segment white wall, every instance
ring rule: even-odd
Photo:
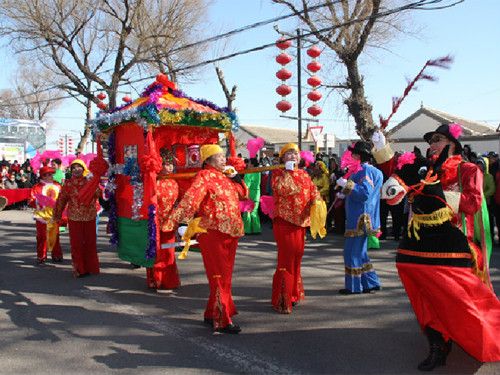
[[[422,137],[425,133],[433,131],[442,123],[425,114],[421,114],[404,126],[393,134],[392,133],[392,138],[418,138]]]

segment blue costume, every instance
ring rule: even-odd
[[[380,289],[380,283],[377,275],[374,270],[367,253],[368,236],[378,234],[380,226],[380,195],[383,178],[382,172],[375,167],[367,163],[362,163],[362,169],[351,176],[342,192],[346,195],[346,224],[344,253],[345,275],[345,287],[349,292],[356,293],[367,292]]]

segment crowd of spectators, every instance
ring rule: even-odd
[[[338,154],[317,153],[313,163],[307,164],[303,163],[302,167],[308,171],[326,203],[328,208],[327,229],[331,232],[343,234],[345,229],[344,199],[336,186],[336,181],[345,174],[340,165]],[[484,174],[483,193],[487,202],[489,212],[491,236],[496,245],[500,245],[499,232],[500,234],[500,164],[499,155],[492,151],[482,154],[473,151],[470,145],[464,145],[464,157],[469,161],[477,164]],[[395,206],[389,206],[382,199],[380,208],[381,230],[380,240],[391,238],[398,242],[408,219],[408,203],[404,201]],[[261,195],[272,195],[270,183],[272,171],[262,172],[261,185]],[[260,166],[270,166],[279,164],[279,158],[277,153],[272,155],[265,154],[259,159],[254,161]],[[262,214],[260,219],[267,220]]]

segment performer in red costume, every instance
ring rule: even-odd
[[[310,212],[312,204],[321,198],[320,194],[308,174],[303,170],[297,168],[300,161],[299,149],[297,145],[292,142],[282,147],[279,154],[281,160],[285,165],[285,170],[278,169],[273,171],[271,183],[275,205],[273,224],[273,230],[278,249],[277,267],[273,278],[272,295],[272,304],[274,309],[281,313],[291,313],[293,305],[304,299],[304,292],[301,274],[301,262],[304,251],[306,228],[310,226]]]
[[[398,204],[408,193],[408,201],[412,202],[409,224],[397,249],[396,264],[400,278],[405,289],[419,323],[429,342],[429,356],[418,365],[419,370],[428,371],[446,364],[446,360],[454,341],[479,361],[500,361],[500,342],[497,337],[500,330],[500,302],[490,287],[479,279],[472,268],[475,262],[474,251],[469,245],[467,238],[452,222],[454,214],[448,205],[439,178],[441,174],[440,167],[446,156],[446,148],[443,154],[433,166],[429,168],[429,162],[417,153],[405,153],[399,159],[395,172],[382,187],[382,198],[387,200],[388,204]]]
[[[483,176],[477,165],[466,161],[461,157],[462,146],[458,139],[462,131],[459,124],[442,124],[435,131],[426,133],[423,138],[429,143],[428,156],[433,163],[445,147],[449,146],[448,157],[441,166],[442,173],[440,178],[447,202],[455,212],[455,217],[453,221],[467,237],[469,244],[474,251],[476,258],[476,271],[483,281],[489,283],[486,258],[491,251],[491,239],[489,231],[489,225],[484,225],[481,220],[477,221],[481,226],[475,227],[475,214],[481,214],[483,198],[482,190],[483,182]],[[382,132],[378,131],[373,134],[372,141],[375,147],[372,151],[374,157],[379,166],[387,176],[391,175],[395,167],[395,160],[393,151],[387,143]],[[480,216],[486,220],[483,215]]]
[[[93,175],[89,175],[89,171],[84,161],[77,159],[70,164],[71,178],[66,181],[58,198],[54,215],[54,221],[60,221],[62,212],[68,205],[68,221],[72,261],[73,265],[73,273],[74,277],[81,277],[91,274],[97,274],[100,272],[99,263],[96,246],[96,216],[97,214],[96,203],[101,193],[99,186],[100,177],[107,171],[107,163],[98,152],[98,157],[89,164]]]
[[[60,262],[64,259],[60,243],[59,232],[59,226],[52,222],[53,209],[57,198],[61,190],[61,185],[53,181],[54,169],[49,167],[42,167],[39,172],[40,176],[40,181],[32,187],[31,191],[30,206],[35,208],[35,216],[37,235],[37,262],[40,264],[45,262],[47,258],[47,251],[51,251],[52,262]]]
[[[213,326],[216,331],[233,334],[239,333],[242,329],[232,321],[232,317],[237,313],[231,292],[232,278],[235,256],[239,237],[245,235],[239,207],[239,201],[248,197],[248,190],[241,178],[232,166],[226,166],[226,158],[221,148],[217,145],[203,145],[200,150],[203,168],[197,175],[172,215],[172,219],[177,223],[190,221],[195,215],[200,218],[199,226],[207,231],[198,235],[198,239],[210,288],[210,295],[204,315],[204,322]],[[233,158],[232,163],[239,159]]]
[[[163,161],[162,169],[158,177],[157,184],[158,210],[157,214],[159,219],[160,231],[160,244],[166,244],[175,242],[175,224],[171,218],[172,210],[177,199],[179,190],[176,180],[164,178],[174,170],[173,155],[169,150],[162,150],[161,154]],[[160,248],[157,252],[155,262],[153,267],[147,269],[147,284],[149,288],[162,289],[175,289],[181,285],[177,265],[175,259],[175,247],[164,249]]]

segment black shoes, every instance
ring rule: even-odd
[[[435,368],[439,366],[444,366],[446,363],[446,359],[450,349],[451,349],[451,345],[447,343],[445,348],[441,345],[437,344],[432,344],[430,347],[430,351],[428,357],[417,366],[418,370],[423,371],[431,371]]]
[[[216,329],[216,332],[222,333],[233,334],[237,334],[242,331],[241,330],[240,326],[234,323],[230,323],[232,324],[229,324],[225,327]]]
[[[237,334],[242,331],[239,325],[235,323],[232,323],[222,328],[218,328],[214,331],[220,333]],[[204,318],[204,319],[203,323],[208,325],[213,326],[213,319],[211,318]]]
[[[381,287],[380,286],[376,286],[372,288],[368,288],[364,289],[362,293],[366,293],[364,294],[371,293],[373,291],[380,291],[381,289]]]
[[[337,292],[342,295],[347,295],[360,294],[360,292],[353,292],[348,289],[341,289]]]
[[[381,288],[380,286],[376,286],[372,288],[366,288],[361,292],[354,292],[348,289],[340,289],[338,292],[339,294],[344,295],[351,295],[365,293],[365,294],[370,293],[373,291],[377,291],[381,290]]]

